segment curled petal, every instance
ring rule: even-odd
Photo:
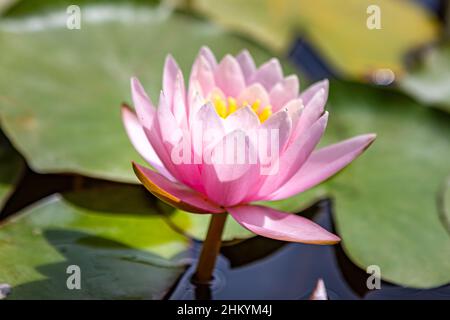
[[[133,162],[133,168],[136,175],[141,182],[146,188],[149,191],[161,200],[177,208],[187,211],[197,213],[219,213],[224,212],[224,209],[208,200],[203,195],[180,184],[170,181],[159,174],[147,168],[141,166]]]
[[[260,206],[245,205],[235,207],[227,208],[227,210],[238,223],[249,230],[261,236],[278,240],[311,244],[319,244],[323,245],[330,244],[334,244],[340,241],[340,238],[326,230],[317,224],[310,220],[294,214],[282,212],[271,208]]]
[[[277,200],[284,199],[304,191],[316,185],[329,178],[341,170],[349,164],[365,150],[369,147],[376,137],[376,134],[365,134],[320,149],[312,153],[306,162],[294,176],[287,182],[270,196],[269,195],[268,200]]]

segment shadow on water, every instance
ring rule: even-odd
[[[161,299],[167,292],[167,284],[173,284],[184,270],[182,266],[173,264],[169,261],[150,253],[128,247],[121,243],[104,238],[94,236],[81,232],[54,229],[45,231],[44,235],[48,242],[62,255],[59,262],[37,266],[36,270],[44,279],[31,282],[13,287],[9,299],[68,299]],[[68,274],[66,269],[71,265],[80,266],[81,290],[68,290],[67,281],[72,273]]]
[[[287,243],[260,237],[256,237],[232,246],[224,247],[218,261],[213,280],[209,288],[204,286],[200,288],[192,284],[190,280],[194,271],[194,267],[189,268],[173,291],[169,299],[295,299],[308,299],[318,279],[322,278],[325,283],[329,299],[335,300],[344,299],[450,299],[450,286],[426,290],[420,290],[404,288],[382,281],[380,290],[369,290],[365,284],[370,275],[352,263],[340,246],[321,246]],[[332,232],[333,228],[331,214],[331,202],[326,200],[309,209],[308,215],[315,213],[313,220]],[[198,254],[201,244],[197,244],[193,254]]]

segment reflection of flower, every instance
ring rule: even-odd
[[[272,59],[257,69],[249,52],[244,51],[236,57],[227,54],[219,64],[209,48],[202,48],[192,68],[187,91],[182,74],[171,55],[166,59],[163,78],[163,88],[159,102],[159,108],[155,108],[136,78],[131,80],[133,101],[138,116],[124,106],[122,113],[126,129],[134,146],[156,171],[134,164],[135,173],[149,191],[164,201],[174,206],[190,212],[218,214],[227,211],[238,223],[255,233],[269,238],[306,243],[325,244],[336,243],[340,239],[309,220],[302,217],[261,206],[248,204],[255,201],[284,199],[313,187],[339,171],[365,150],[375,138],[374,134],[362,135],[313,152],[326,128],[328,114],[324,109],[328,92],[327,80],[315,84],[299,94],[299,83],[295,74],[284,78],[278,59]],[[213,155],[219,152],[233,153],[235,149],[231,143],[237,135],[243,135],[244,151],[256,150],[257,160],[240,162],[232,164],[205,160],[204,155],[197,150],[209,150]],[[265,131],[276,130],[276,139],[257,144],[251,132],[255,130]],[[271,158],[269,174],[262,174],[262,157],[269,155],[267,148],[276,142],[278,153]],[[174,150],[181,150],[180,144],[191,142],[192,150],[183,150],[185,161],[173,161]],[[268,133],[265,139],[273,139]]]

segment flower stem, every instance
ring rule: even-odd
[[[219,252],[221,245],[221,241],[222,235],[224,228],[225,223],[228,213],[221,213],[219,214],[212,214],[206,238],[203,244],[201,253],[198,262],[196,272],[194,278],[195,281],[201,284],[208,283],[212,278],[213,271],[215,266],[217,256]]]

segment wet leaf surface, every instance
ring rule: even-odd
[[[402,89],[417,100],[427,105],[435,106],[447,112],[450,112],[450,91],[449,87],[450,79],[450,43],[446,43],[442,45],[424,50],[418,58],[419,60],[400,81],[399,84]]]
[[[440,220],[438,200],[444,177],[449,175],[450,141],[449,115],[432,109],[424,108],[405,96],[390,90],[336,81],[330,84],[330,97],[327,109],[331,113],[328,127],[321,144],[326,145],[362,133],[374,132],[378,135],[376,141],[363,155],[337,176],[319,187],[289,199],[276,203],[281,208],[297,207],[305,198],[330,196],[335,200],[335,212],[338,235],[343,239],[344,249],[353,262],[364,269],[371,264],[381,266],[383,279],[407,286],[425,288],[440,286],[450,282],[450,237]]]
[[[139,186],[109,188],[65,194],[65,197],[54,195],[27,209],[3,223],[0,230],[0,283],[8,283],[12,286],[10,299],[159,299],[164,296],[184,270],[184,264],[172,257],[186,250],[189,244],[185,238],[176,233],[165,224],[162,218],[147,202],[140,192],[144,192]],[[72,265],[80,266],[81,274],[81,290],[68,290],[67,283],[69,276],[67,268]]]
[[[1,19],[0,27],[0,47],[9,54],[0,56],[0,110],[3,129],[13,144],[24,156],[32,169],[41,173],[76,173],[98,178],[137,183],[129,162],[140,158],[131,145],[122,126],[119,109],[122,101],[130,101],[129,79],[133,75],[138,76],[152,98],[156,102],[161,87],[163,62],[166,54],[171,53],[178,61],[186,76],[201,45],[209,45],[219,58],[226,53],[236,53],[247,47],[259,64],[270,56],[254,45],[240,38],[226,34],[222,29],[181,14],[173,14],[166,8],[151,9],[116,6],[90,8],[84,6],[81,30],[70,30],[66,28],[66,12],[55,12],[52,19],[44,15],[31,18]]]

